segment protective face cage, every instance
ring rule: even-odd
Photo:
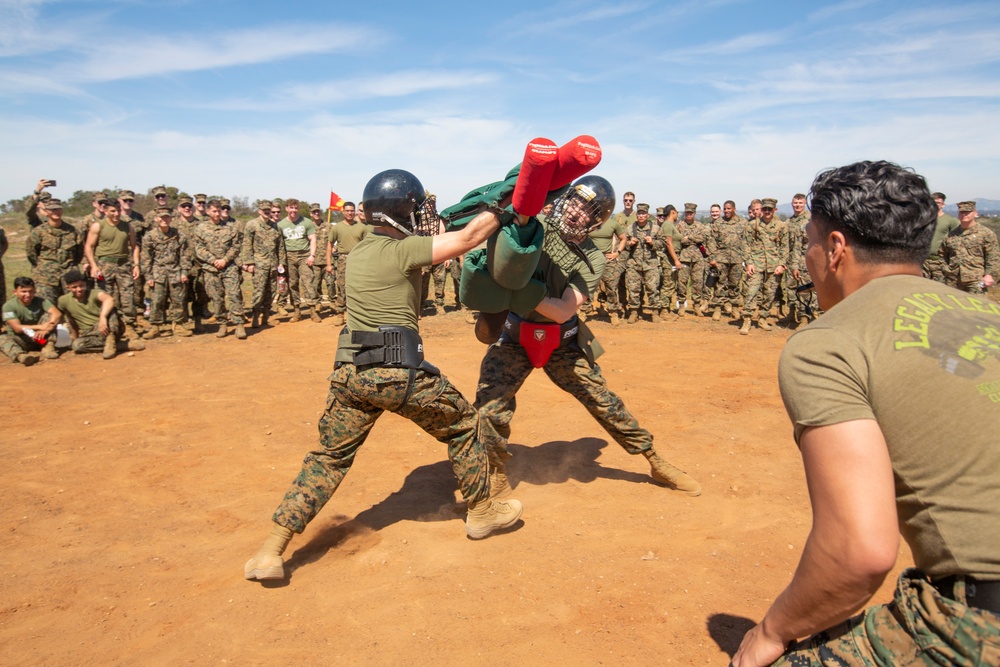
[[[592,272],[593,268],[580,246],[590,233],[604,223],[604,203],[593,189],[584,184],[578,184],[573,186],[555,200],[552,211],[546,218],[546,236],[544,242],[544,251],[559,264],[568,252],[584,260]]]

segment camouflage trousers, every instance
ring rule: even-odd
[[[35,279],[36,295],[41,298],[49,301],[55,305],[60,296],[66,292],[61,282],[54,284],[41,283],[37,277]]]
[[[924,262],[922,268],[923,277],[943,284],[947,283],[946,271],[948,267],[945,261],[938,254],[927,258]]]
[[[346,272],[347,254],[342,254],[335,257],[336,267],[336,298],[334,304],[334,313],[342,313],[346,311],[346,287],[345,283],[346,277]]]
[[[692,306],[708,299],[704,282],[706,266],[706,261],[681,261],[682,268],[677,271],[678,301],[690,300]]]
[[[755,270],[753,274],[745,278],[744,316],[749,317],[753,316],[755,308],[759,308],[759,315],[766,318],[774,302],[777,287],[780,277],[769,271]]]
[[[252,276],[252,286],[251,311],[261,314],[269,313],[274,296],[277,292],[277,267],[272,267],[256,264]]]
[[[798,282],[789,276],[792,287],[790,293],[791,303],[795,305],[795,318],[808,317],[815,320],[821,313],[818,303],[818,298],[815,289],[805,292],[795,292],[794,288],[798,286],[807,284],[812,281],[808,271],[801,271]]]
[[[641,305],[641,293],[644,287],[649,307],[660,310],[660,265],[648,266],[644,267],[638,262],[629,261],[626,266],[625,281],[629,310],[638,311]]]
[[[3,333],[0,337],[0,351],[10,359],[15,360],[17,356],[23,353],[41,351],[42,345],[36,342],[34,339],[22,334]],[[44,324],[48,322],[50,318],[47,311],[41,317],[38,324]],[[31,328],[35,325],[23,325]]]
[[[669,310],[673,309],[673,305],[677,299],[678,272],[668,258],[664,258],[661,262],[661,280],[659,292],[661,307]]]
[[[116,305],[126,324],[134,325],[136,320],[135,293],[134,279],[132,274],[133,266],[132,261],[126,261],[120,264],[113,260],[108,260],[101,258],[96,258],[104,281],[98,281],[98,286],[114,298]]]
[[[310,308],[314,305],[315,297],[313,290],[313,268],[308,263],[309,250],[287,251],[289,296],[293,308]]]
[[[454,295],[455,305],[459,307],[463,307],[460,301],[460,291],[462,266],[457,258],[452,260],[449,269],[449,273],[454,291]]]
[[[313,275],[312,290],[316,303],[319,304],[324,285],[325,287],[327,296],[330,302],[334,300],[336,293],[335,274],[326,271],[326,265],[314,265],[313,270]]]
[[[2,258],[0,258],[0,305],[7,302],[6,281],[5,274],[3,265]]]
[[[185,306],[182,310],[186,314],[187,309],[186,304],[191,303],[191,317],[201,317],[208,304],[208,297],[205,289],[204,272],[199,265],[191,269],[188,273],[189,278],[186,287],[184,297]]]
[[[605,265],[600,281],[600,288],[603,292],[605,297],[605,307],[608,313],[616,312],[620,312],[622,308],[619,297],[619,291],[625,270],[625,260],[620,256],[612,260],[608,260]]]
[[[721,306],[727,303],[735,309],[739,306],[740,297],[739,286],[744,274],[742,263],[718,263],[719,279],[715,287],[711,305]]]
[[[430,281],[433,276],[434,283],[434,305],[439,306],[444,306],[444,299],[446,268],[443,262],[432,266],[428,270],[422,274],[421,297],[423,303],[427,301],[429,296]]]
[[[546,374],[557,386],[577,399],[616,442],[630,454],[639,454],[652,448],[653,438],[648,431],[640,427],[636,419],[628,410],[619,396],[609,390],[598,364],[590,362],[577,346],[559,347],[554,351],[543,369]],[[516,393],[534,368],[520,344],[496,343],[489,347],[482,362],[475,403],[480,415],[480,436],[494,466],[511,459],[507,444],[510,434],[510,425],[516,406]]]
[[[184,302],[186,291],[186,284],[181,281],[179,273],[175,273],[154,283],[150,309],[150,323],[155,324],[163,324],[169,315],[169,322],[180,323],[186,321]],[[166,310],[169,302],[169,311]]]
[[[239,265],[231,264],[216,272],[203,271],[202,275],[208,298],[212,301],[216,317],[222,320],[224,312],[228,312],[229,322],[234,323],[242,323],[243,309],[243,299],[241,287],[241,269]]]
[[[445,377],[416,370],[410,380],[410,370],[403,368],[366,368],[362,370],[350,364],[342,364],[330,377],[331,385],[324,413],[318,424],[320,448],[306,455],[301,470],[272,517],[274,522],[300,533],[330,499],[350,468],[359,449],[363,445],[376,421],[386,410],[409,419],[434,438],[448,446],[448,454],[464,500],[470,503],[489,497],[488,460],[484,447],[477,438],[479,420],[477,412]]]
[[[932,666],[955,665],[1000,665],[1000,616],[942,597],[919,570],[909,569],[900,576],[892,602],[867,609],[862,614],[801,642],[794,643],[774,665],[784,667],[818,667],[830,665],[857,665],[870,666],[921,665]]]
[[[99,330],[99,324],[96,324],[88,330],[80,333],[76,339],[71,343],[71,349],[78,354],[103,351],[106,338]],[[117,336],[121,336],[124,331],[124,325],[116,310],[112,310],[108,317],[108,322],[109,330]]]
[[[953,286],[957,289],[971,294],[982,295],[987,294],[987,289],[977,281],[975,282],[953,282]]]

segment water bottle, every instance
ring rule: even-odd
[[[285,275],[285,271],[283,266],[279,266],[277,270],[278,276],[277,282],[278,284],[278,293],[283,294],[287,293],[288,287],[287,279]]]

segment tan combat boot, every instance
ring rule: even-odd
[[[225,338],[228,334],[228,328],[227,323],[224,321],[219,324],[218,332],[217,330],[216,337],[219,338]]]
[[[126,322],[125,327],[124,338],[135,339],[140,338],[133,324],[127,323]]]
[[[626,321],[629,324],[635,324],[638,320],[638,314],[636,310],[632,310],[629,314]]]
[[[706,301],[702,301],[701,304],[698,309],[701,315],[703,315],[707,314],[709,307],[709,303]]]
[[[654,323],[661,323],[661,319],[658,310],[654,309],[651,313],[651,322]]]
[[[289,322],[299,322],[301,319],[301,311],[299,308],[295,308],[292,313],[291,317],[289,318]]]
[[[761,330],[768,331],[772,330],[772,326],[766,317],[758,320],[758,325]]]
[[[255,309],[252,312],[251,323],[250,321],[249,328],[251,329],[255,329],[259,328],[259,311]]]
[[[172,326],[173,333],[175,337],[190,337],[192,334],[190,330],[189,330],[181,324],[175,322]]]
[[[610,322],[612,326],[616,327],[620,325],[620,320],[618,311],[611,311],[609,314]]]
[[[728,315],[733,313],[733,309],[732,305],[728,302],[727,302],[723,304],[723,312]]]
[[[59,354],[56,350],[55,345],[55,338],[56,332],[54,331],[50,333],[51,338],[48,339],[41,352],[41,358],[50,360],[59,358]]]
[[[712,320],[715,321],[719,321],[721,320],[722,312],[720,308],[716,307],[712,315]]]
[[[311,321],[317,323],[321,323],[322,319],[319,314],[317,306],[311,309],[310,317]]]
[[[151,325],[151,327],[142,335],[142,339],[147,340],[151,340],[156,338],[160,335],[159,326],[157,325]]]
[[[677,490],[691,496],[701,496],[701,486],[694,478],[661,458],[653,449],[643,452],[651,467],[651,475],[656,482]]]
[[[127,351],[141,351],[146,349],[145,342],[139,339],[129,339],[126,343],[125,347]]]
[[[473,539],[483,539],[495,531],[509,527],[516,523],[522,514],[523,509],[521,503],[516,499],[501,500],[489,498],[485,498],[469,506],[466,524],[466,531],[468,536]]]
[[[14,360],[15,363],[19,363],[25,366],[31,366],[39,361],[39,357],[31,354],[23,353],[16,356]]]
[[[741,327],[739,331],[740,335],[748,335],[752,324],[752,320],[747,317],[743,317]]]
[[[113,359],[117,353],[117,337],[115,333],[110,333],[105,339],[105,343],[102,355],[103,359]]]
[[[489,474],[490,490],[490,497],[493,499],[506,499],[512,492],[507,475],[505,470],[505,466],[502,464],[491,469]]]
[[[276,523],[273,523],[271,532],[257,553],[245,564],[244,575],[246,580],[277,580],[284,579],[286,575],[284,569],[282,556],[293,535],[293,531]]]
[[[235,328],[235,335],[238,340],[244,340],[248,337],[242,319],[236,323]]]
[[[678,302],[677,317],[685,317],[686,313],[686,307],[685,302]]]

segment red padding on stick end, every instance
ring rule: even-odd
[[[527,145],[512,197],[512,205],[518,213],[529,216],[537,215],[543,209],[550,185],[559,163],[559,149],[552,140],[544,138],[535,138]]]
[[[600,163],[602,156],[602,150],[596,139],[589,135],[580,135],[559,148],[559,163],[549,187],[550,190],[556,190],[570,184],[576,179],[592,170]]]

